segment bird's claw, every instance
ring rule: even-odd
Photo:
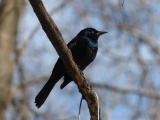
[[[83,75],[84,77],[84,74],[82,70],[80,70],[82,76]]]

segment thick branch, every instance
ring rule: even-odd
[[[91,120],[97,120],[98,118],[98,113],[97,102],[95,93],[92,89],[92,88],[82,75],[81,72],[73,60],[73,59],[72,55],[70,51],[66,45],[56,25],[50,17],[47,12],[41,0],[29,0],[30,4],[32,5],[33,9],[37,16],[41,24],[43,29],[47,35],[52,44],[65,65],[67,71],[73,79],[77,85],[80,91],[85,98],[87,102],[89,109],[91,117]]]

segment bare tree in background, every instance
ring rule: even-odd
[[[14,47],[14,43],[17,32],[19,17],[21,12],[24,7],[24,0],[4,0],[0,1],[0,119],[3,120],[4,120],[5,112],[13,97],[12,84],[10,83],[12,83],[13,65],[13,58],[12,54]]]

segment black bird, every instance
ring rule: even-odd
[[[83,71],[95,58],[97,53],[98,47],[98,39],[100,35],[107,33],[108,32],[98,31],[93,28],[86,28],[79,32],[77,36],[71,40],[68,44],[68,46],[72,53],[74,60],[79,67],[79,69]],[[64,81],[61,85],[60,88],[62,89],[68,84],[72,81],[72,79],[67,72],[63,63],[61,59],[59,58],[56,63],[54,67],[51,75],[49,79],[42,89],[38,94],[35,99],[35,101],[37,108],[40,108],[47,98],[55,84],[60,80],[60,78],[64,76]]]

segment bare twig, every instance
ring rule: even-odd
[[[36,84],[44,80],[48,80],[49,76],[37,76],[39,77],[35,77],[29,80],[24,81],[19,87],[21,87],[23,85],[31,85],[32,83],[32,85],[35,84]]]
[[[122,4],[122,8],[124,5],[124,1],[126,0],[123,0]]]
[[[95,87],[101,88],[108,89],[115,92],[122,93],[135,94],[145,96],[151,98],[160,99],[160,94],[156,93],[152,91],[138,89],[128,88],[120,88],[105,84],[106,85],[102,84],[93,83],[91,84]]]

